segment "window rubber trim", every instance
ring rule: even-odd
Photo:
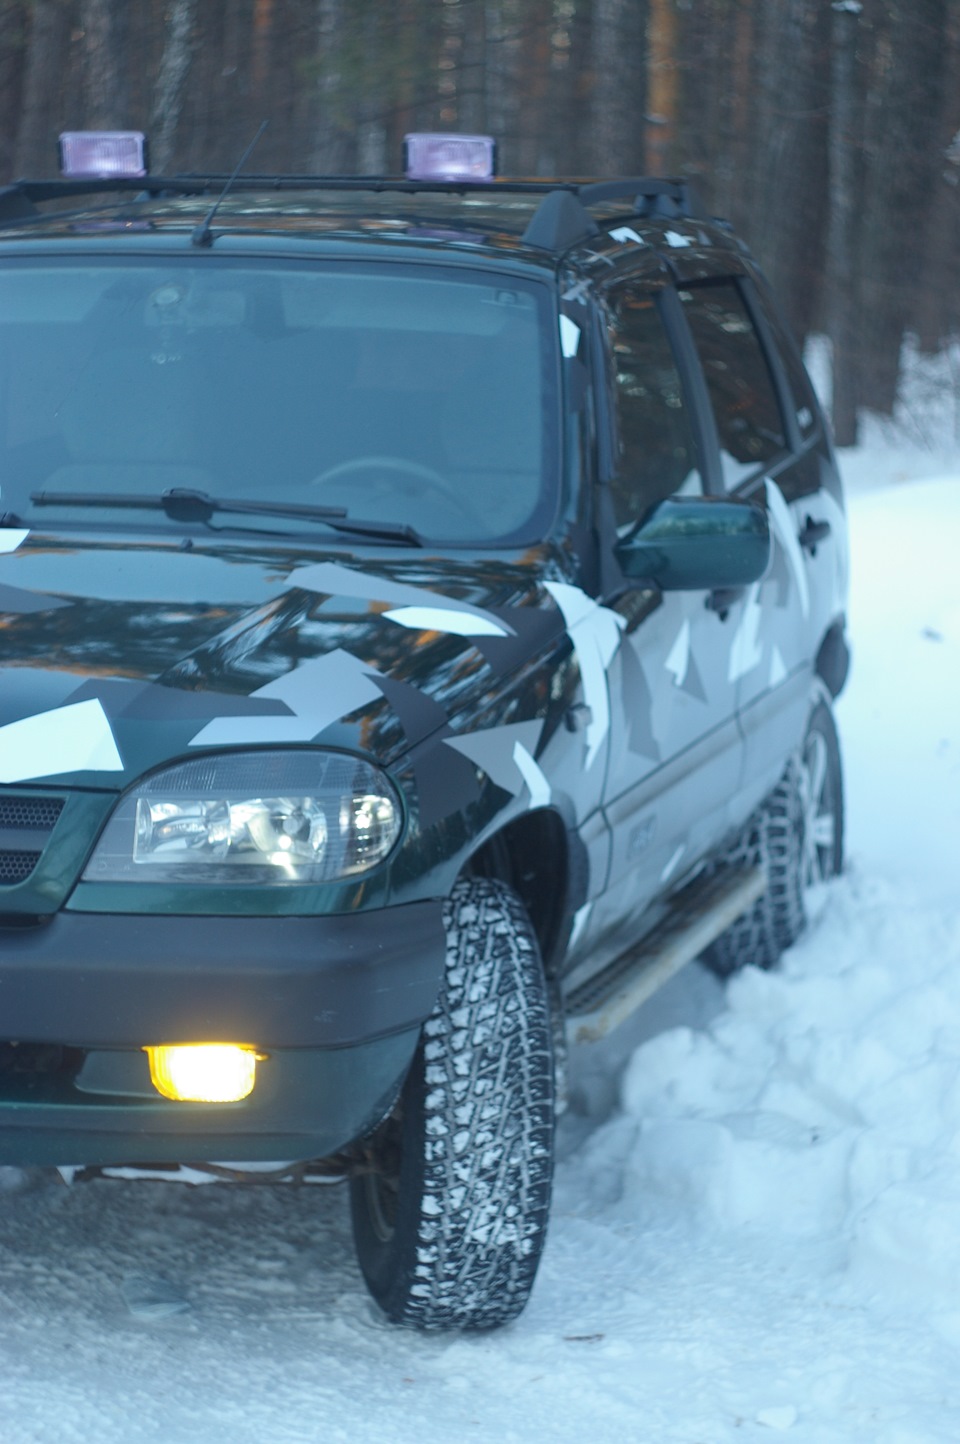
[[[685,314],[683,320],[696,361],[717,446],[719,496],[735,496],[755,487],[758,478],[770,476],[796,461],[803,448],[794,443],[800,439],[794,417],[789,415],[784,401],[791,394],[786,388],[786,379],[779,359],[773,364],[769,334],[757,321],[755,310],[751,305],[743,283],[751,281],[748,275],[736,273],[712,276],[705,280],[678,283],[678,289],[697,291],[720,285],[732,285],[740,298],[748,318],[751,322],[770,379],[785,435],[785,445],[774,457],[758,466],[754,472],[741,479],[732,488],[726,485],[723,475],[716,419],[698,354]],[[677,305],[683,310],[682,303],[677,296]]]
[[[800,455],[808,438],[803,438],[796,420],[797,401],[771,327],[764,313],[757,289],[750,276],[738,277],[738,286],[746,311],[752,322],[774,384],[789,451],[795,456]]]
[[[694,439],[697,449],[704,495],[724,496],[730,494],[724,485],[718,433],[713,408],[699,356],[675,284],[669,284],[656,299],[689,408]]]

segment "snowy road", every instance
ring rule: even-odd
[[[723,990],[696,967],[681,975],[616,1044],[627,1062],[618,1098],[595,1053],[577,1056],[550,1242],[530,1308],[512,1328],[490,1336],[427,1338],[393,1331],[377,1320],[354,1269],[344,1193],[339,1187],[226,1189],[104,1182],[68,1188],[46,1175],[8,1176],[0,1204],[0,1444],[298,1441],[629,1441],[633,1444],[745,1444],[782,1434],[799,1444],[958,1444],[960,1432],[960,954],[960,476],[855,490],[852,498],[855,672],[840,708],[848,781],[850,871],[823,895],[816,925],[775,974],[744,973]],[[133,1313],[140,1276],[165,1280],[190,1309],[162,1318]]]

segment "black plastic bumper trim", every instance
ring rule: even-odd
[[[35,927],[0,927],[0,1040],[67,1044],[82,1047],[134,1047],[165,1042],[238,1041],[265,1047],[342,1047],[419,1026],[432,1010],[440,986],[446,949],[439,899],[364,913],[313,918],[145,916],[59,913]]]
[[[233,1104],[175,1103],[159,1097],[125,1098],[75,1092],[73,1097],[39,1103],[0,1101],[0,1163],[24,1166],[141,1164],[147,1162],[298,1161],[336,1153],[374,1128],[393,1103],[417,1045],[419,1031],[415,1029],[354,1047],[323,1049],[277,1050],[258,1066],[256,1087],[247,1099]]]

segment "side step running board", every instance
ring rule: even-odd
[[[567,1037],[570,1043],[598,1041],[626,1019],[682,967],[697,956],[760,897],[766,889],[766,878],[761,868],[747,870],[727,871],[695,880],[677,894],[666,917],[643,940],[616,959],[605,970],[576,989],[565,1001]]]

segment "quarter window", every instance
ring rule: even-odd
[[[783,421],[773,381],[758,337],[736,285],[731,282],[680,290],[680,296],[702,366],[717,425],[725,486],[731,490],[787,449]]]
[[[618,448],[616,472],[610,487],[617,530],[622,536],[640,522],[656,503],[675,493],[699,493],[701,486],[696,449],[682,384],[655,297],[641,290],[628,287],[616,295],[609,318],[609,331],[615,378]]]

